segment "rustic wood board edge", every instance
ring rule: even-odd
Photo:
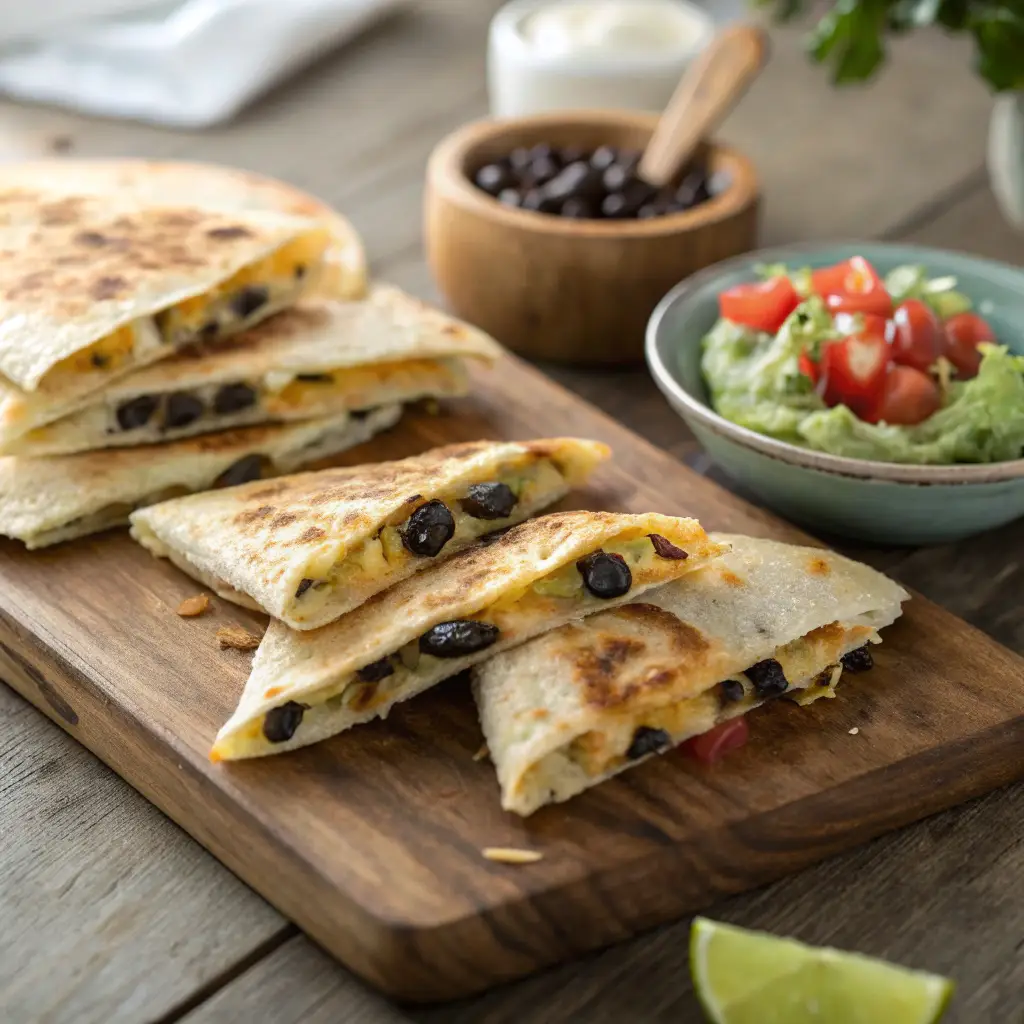
[[[699,843],[686,846],[669,840],[664,851],[492,908],[475,917],[457,917],[428,928],[377,918],[352,899],[327,901],[302,855],[216,788],[171,736],[137,719],[115,703],[54,637],[36,635],[17,609],[0,609],[0,665],[16,690],[105,761],[230,868],[357,973],[392,996],[408,1001],[431,1002],[466,995],[631,934],[706,904],[717,895],[764,883],[885,831],[953,805],[1024,774],[1024,759],[1004,758],[1022,747],[1024,718],[978,735],[980,745],[939,747],[900,762],[900,771],[930,772],[936,782],[917,805],[908,809],[896,799],[903,784],[896,773],[883,771],[795,803],[774,820],[751,818],[709,834]],[[521,387],[530,377],[567,411],[587,419],[586,433],[625,442],[645,464],[629,468],[632,479],[653,488],[662,472],[690,473],[673,459],[515,359],[509,367]],[[787,834],[787,814],[804,814],[826,822],[838,801],[862,817],[832,821],[812,845]],[[758,509],[748,513],[772,532],[800,541],[802,534]],[[1020,659],[977,632],[977,637],[1019,674]],[[750,843],[780,852],[750,870]],[[720,492],[724,504],[747,510],[743,502],[705,480],[700,486]],[[271,887],[267,879],[288,878],[287,886]],[[952,616],[937,609],[935,614],[969,630]],[[206,818],[194,812],[197,801],[207,806]],[[439,970],[434,950],[443,951],[444,970]],[[880,791],[894,799],[879,802]]]

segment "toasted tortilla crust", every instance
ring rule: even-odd
[[[380,527],[424,499],[491,479],[502,465],[524,456],[549,459],[563,470],[569,485],[584,478],[596,464],[609,456],[607,445],[578,439],[562,438],[523,442],[474,442],[445,446],[405,460],[298,475],[151,506],[133,516],[133,537],[160,557],[174,550],[201,571],[214,576],[254,599],[265,611],[296,629],[314,629],[353,609],[381,589],[432,564],[430,559],[414,558],[381,578],[346,585],[338,603],[313,612],[304,612],[296,591],[311,560],[327,555],[335,562],[373,536]],[[521,502],[513,514],[516,522],[539,510]],[[559,499],[565,492],[545,499],[545,505]]]
[[[317,221],[327,226],[334,241],[326,256],[329,272],[323,275],[316,292],[325,296],[346,299],[362,298],[367,288],[367,269],[362,242],[349,221],[327,204],[289,184],[242,169],[202,163],[135,160],[87,160],[61,158],[0,165],[0,188],[29,187],[90,194],[111,195],[150,205],[195,205],[228,211],[261,210],[276,211]]]
[[[46,373],[60,362],[135,319],[151,315],[186,298],[203,293],[247,265],[300,235],[319,229],[315,222],[267,211],[226,213],[185,206],[139,207],[107,196],[65,195],[28,188],[0,190],[0,354],[0,371],[19,387],[34,391]]]
[[[828,551],[739,536],[712,534],[710,538],[731,548],[708,566],[647,594],[643,600],[564,626],[476,668],[474,689],[485,737],[501,783],[503,807],[525,815],[553,799],[563,799],[599,782],[565,759],[559,772],[534,777],[532,770],[580,736],[614,735],[685,701],[701,702],[712,686],[773,655],[792,641],[804,638],[801,663],[809,678],[835,661],[845,642],[863,644],[874,629],[890,624],[900,613],[900,604],[909,595],[877,571]],[[714,724],[715,705],[694,707],[693,725],[698,733]],[[629,762],[614,768],[608,775],[630,766]]]
[[[62,454],[96,448],[130,446],[168,439],[168,433],[155,416],[145,427],[110,434],[111,409],[135,398],[240,381],[259,381],[264,375],[278,372],[312,374],[338,369],[417,361],[395,389],[386,384],[356,393],[356,404],[339,403],[311,410],[298,406],[284,414],[255,405],[237,412],[229,423],[218,422],[216,429],[280,419],[299,419],[334,414],[346,408],[369,408],[383,403],[408,402],[426,396],[447,397],[464,393],[467,379],[461,362],[450,367],[445,361],[473,358],[490,363],[500,354],[500,347],[483,333],[390,286],[376,284],[367,299],[349,302],[317,299],[303,301],[249,329],[206,347],[191,346],[156,364],[139,369],[111,383],[98,394],[82,396],[77,411],[25,435],[23,417],[4,422],[7,411],[23,400],[23,392],[0,385],[0,442],[13,437],[2,449],[7,454],[32,455]],[[191,425],[170,432],[171,440],[212,429],[209,421],[202,416]]]
[[[561,566],[590,553],[624,532],[662,534],[688,553],[687,559],[659,561],[659,571],[678,575],[694,573],[723,549],[711,541],[696,521],[651,514],[635,515],[577,511],[556,513],[523,522],[491,543],[479,543],[375,595],[361,606],[323,629],[299,632],[273,621],[255,660],[238,709],[219,734],[214,753],[217,758],[260,756],[305,745],[387,713],[390,707],[481,660],[588,611],[555,602],[518,634],[503,620],[498,642],[483,652],[436,663],[431,674],[414,674],[407,687],[365,707],[337,708],[287,742],[272,745],[246,733],[272,708],[304,698],[346,678],[356,669],[394,652],[440,622],[471,617]],[[602,610],[632,599],[657,584],[635,577],[630,593],[589,608]],[[491,614],[498,622],[502,615],[497,609]]]
[[[215,433],[168,444],[39,459],[15,457],[0,458],[0,534],[19,539],[32,549],[81,536],[109,526],[127,524],[130,508],[144,498],[175,487],[194,492],[212,487],[219,475],[245,456],[262,455],[268,460],[267,472],[291,472],[303,465],[353,447],[394,424],[402,414],[398,405],[375,410],[368,418],[356,420],[346,414],[286,425],[265,425]],[[124,506],[121,513],[101,527],[79,521],[111,506]]]

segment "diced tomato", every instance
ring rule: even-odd
[[[967,379],[976,376],[981,360],[981,356],[976,346],[983,341],[995,341],[995,334],[988,322],[977,314],[966,312],[951,317],[945,321],[945,356],[956,369],[960,378]]]
[[[801,352],[798,358],[798,367],[799,371],[810,379],[816,385],[818,381],[819,369],[818,365],[813,361],[805,350]]]
[[[907,299],[897,308],[893,317],[895,328],[891,338],[892,358],[895,363],[911,367],[924,372],[928,371],[943,352],[944,346],[942,325],[929,306],[919,299]]]
[[[883,387],[890,358],[889,347],[884,340],[861,333],[825,345],[822,352],[818,389],[827,405],[845,404],[860,418],[871,421]]]
[[[824,298],[829,309],[834,313],[859,313],[872,314],[888,318],[892,312],[892,302],[882,279],[868,261],[862,257],[856,256],[844,262],[812,272],[812,290]]]
[[[721,723],[705,733],[691,738],[682,744],[682,750],[699,761],[708,764],[712,763],[730,751],[738,748],[745,744],[749,736],[749,727],[744,717],[740,716]]]
[[[941,408],[941,393],[935,381],[926,373],[907,365],[894,364],[890,368],[885,380],[881,397],[877,405],[873,421],[897,425],[913,425],[923,422]]]
[[[882,316],[871,314],[857,314],[841,312],[834,317],[834,323],[837,331],[844,336],[861,333],[887,341],[892,328],[891,322]]]
[[[800,302],[799,296],[788,277],[780,276],[770,280],[738,285],[720,294],[719,298],[720,310],[722,317],[733,322],[772,334],[777,332],[785,320]]]

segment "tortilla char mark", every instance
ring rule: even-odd
[[[654,605],[637,603],[600,614],[591,620],[588,628],[572,627],[565,631],[565,641],[552,652],[555,657],[568,663],[571,674],[587,705],[602,710],[614,709],[671,688],[677,680],[704,667],[716,655],[715,647],[700,631],[682,622],[670,613]]]

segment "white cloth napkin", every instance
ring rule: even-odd
[[[70,107],[92,114],[135,119],[186,128],[201,128],[223,122],[275,83],[356,33],[406,0],[22,0],[14,3],[0,2],[0,91],[14,97]]]

